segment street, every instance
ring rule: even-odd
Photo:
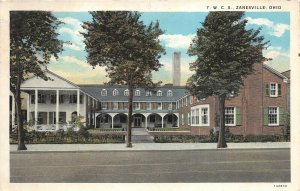
[[[243,150],[239,149],[233,150],[227,149],[221,150],[193,150],[171,151],[118,151],[54,152],[14,152],[10,154],[10,181],[14,183],[32,182],[33,183],[128,183],[161,183],[165,182],[169,183],[184,182],[196,183],[211,182],[290,182],[291,177],[290,172],[290,149],[249,149]]]

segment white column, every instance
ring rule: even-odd
[[[15,106],[16,108],[15,98],[13,94],[12,96],[12,110],[11,115],[12,129],[14,127],[15,123]]]
[[[56,90],[56,130],[59,130],[59,90]]]
[[[35,115],[34,120],[35,127],[36,129],[38,114],[38,91],[39,90],[35,89],[35,106],[34,117]]]
[[[177,126],[179,129],[179,114],[175,114],[177,117]]]
[[[167,114],[160,114],[160,115],[162,118],[162,128],[165,128],[163,127],[164,123],[164,119],[163,121],[165,115]]]
[[[28,92],[27,99],[27,124],[30,120],[30,95]]]
[[[96,113],[94,113],[94,126],[96,129]]]
[[[83,101],[84,115],[86,121],[87,113],[86,103],[87,99],[87,95],[83,95]]]
[[[80,114],[80,91],[78,88],[77,93],[77,116],[81,115]]]

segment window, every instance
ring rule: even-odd
[[[59,103],[64,103],[64,95],[59,95]]]
[[[191,108],[191,116],[188,115],[188,123],[189,123],[193,126],[209,126],[209,105],[207,104],[205,105],[199,105]]]
[[[107,102],[102,102],[101,105],[102,105],[102,109],[107,109]]]
[[[123,104],[124,110],[128,110],[128,102],[124,102]]]
[[[160,103],[157,103],[157,107],[159,107],[156,109],[161,110],[162,110],[162,103],[158,102]]]
[[[140,90],[136,90],[135,92],[135,96],[140,96]]]
[[[51,104],[56,104],[56,95],[52,94],[51,96],[50,94],[50,100]],[[59,95],[59,103],[64,103],[64,95]]]
[[[208,108],[201,108],[201,124],[203,124],[207,125],[208,123]]]
[[[155,117],[156,119],[155,115],[150,115],[150,120],[149,118],[150,123],[154,123],[155,121]]]
[[[190,113],[188,113],[188,125],[192,124],[191,123]]]
[[[46,99],[44,98],[47,97],[43,94],[38,94],[38,103],[46,103]]]
[[[193,98],[192,96],[189,96],[189,104],[192,104]]]
[[[230,126],[235,126],[235,116],[234,118],[235,114],[235,108],[233,107],[225,107],[225,125]]]
[[[138,102],[134,102],[133,105],[134,109],[136,110],[140,110],[140,103]]]
[[[106,89],[102,89],[101,92],[101,96],[107,96],[107,90]]]
[[[113,102],[113,109],[116,110],[118,109],[118,102]]]
[[[151,102],[146,102],[146,108],[147,110],[151,110]]]
[[[115,96],[119,95],[119,91],[116,89],[114,89],[113,92],[113,96]]]
[[[77,103],[77,95],[70,95],[69,99],[70,97],[69,102],[70,103]]]
[[[199,108],[196,108],[196,124],[199,124],[199,116],[200,118],[199,113]]]
[[[269,107],[268,110],[268,125],[270,126],[279,125],[279,119],[278,121],[279,115],[278,108],[276,107]]]
[[[172,103],[169,103],[168,110],[172,110]]]
[[[83,102],[83,95],[80,95],[79,99],[80,97],[80,104],[84,103]]]
[[[33,94],[30,96],[31,100],[31,104],[35,104],[35,95]]]
[[[129,90],[127,89],[125,90],[124,91],[124,96],[129,96]]]
[[[277,97],[281,96],[281,84],[272,82],[270,83],[265,84],[266,91],[265,92],[266,96],[273,97]]]
[[[148,90],[147,92],[146,90],[146,96],[152,96],[152,92]]]
[[[160,90],[157,91],[157,96],[162,96],[162,91]]]
[[[169,97],[173,96],[172,91],[170,90],[167,91],[167,96]]]
[[[52,95],[54,94],[50,95],[50,102],[51,104],[55,104],[56,102],[56,95]]]

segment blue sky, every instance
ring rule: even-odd
[[[181,51],[181,85],[185,85],[186,80],[192,73],[189,69],[189,64],[196,58],[190,57],[186,54],[189,45],[196,32],[197,28],[201,27],[201,22],[203,22],[208,12],[142,12],[141,20],[146,24],[158,20],[162,29],[165,33],[160,36],[160,40],[166,51],[166,55],[163,56],[160,61],[163,65],[159,72],[152,73],[154,80],[161,80],[165,83],[171,83],[172,79],[172,53],[175,51]],[[105,68],[96,67],[94,70],[86,61],[87,54],[84,49],[83,36],[78,32],[84,32],[81,26],[82,22],[92,20],[91,15],[87,12],[54,12],[54,15],[64,22],[58,29],[59,38],[63,40],[72,42],[72,45],[64,45],[64,50],[57,61],[53,57],[49,66],[50,70],[75,83],[82,84],[100,84],[108,81],[109,79],[105,77]],[[261,35],[265,36],[265,39],[270,41],[270,47],[264,53],[265,56],[274,60],[265,63],[281,72],[290,69],[290,18],[288,12],[246,12],[245,17],[248,21],[247,29],[255,29],[262,27]]]

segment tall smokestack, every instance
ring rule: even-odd
[[[181,77],[181,73],[180,62],[181,52],[174,52],[173,55],[173,86],[180,86]]]

